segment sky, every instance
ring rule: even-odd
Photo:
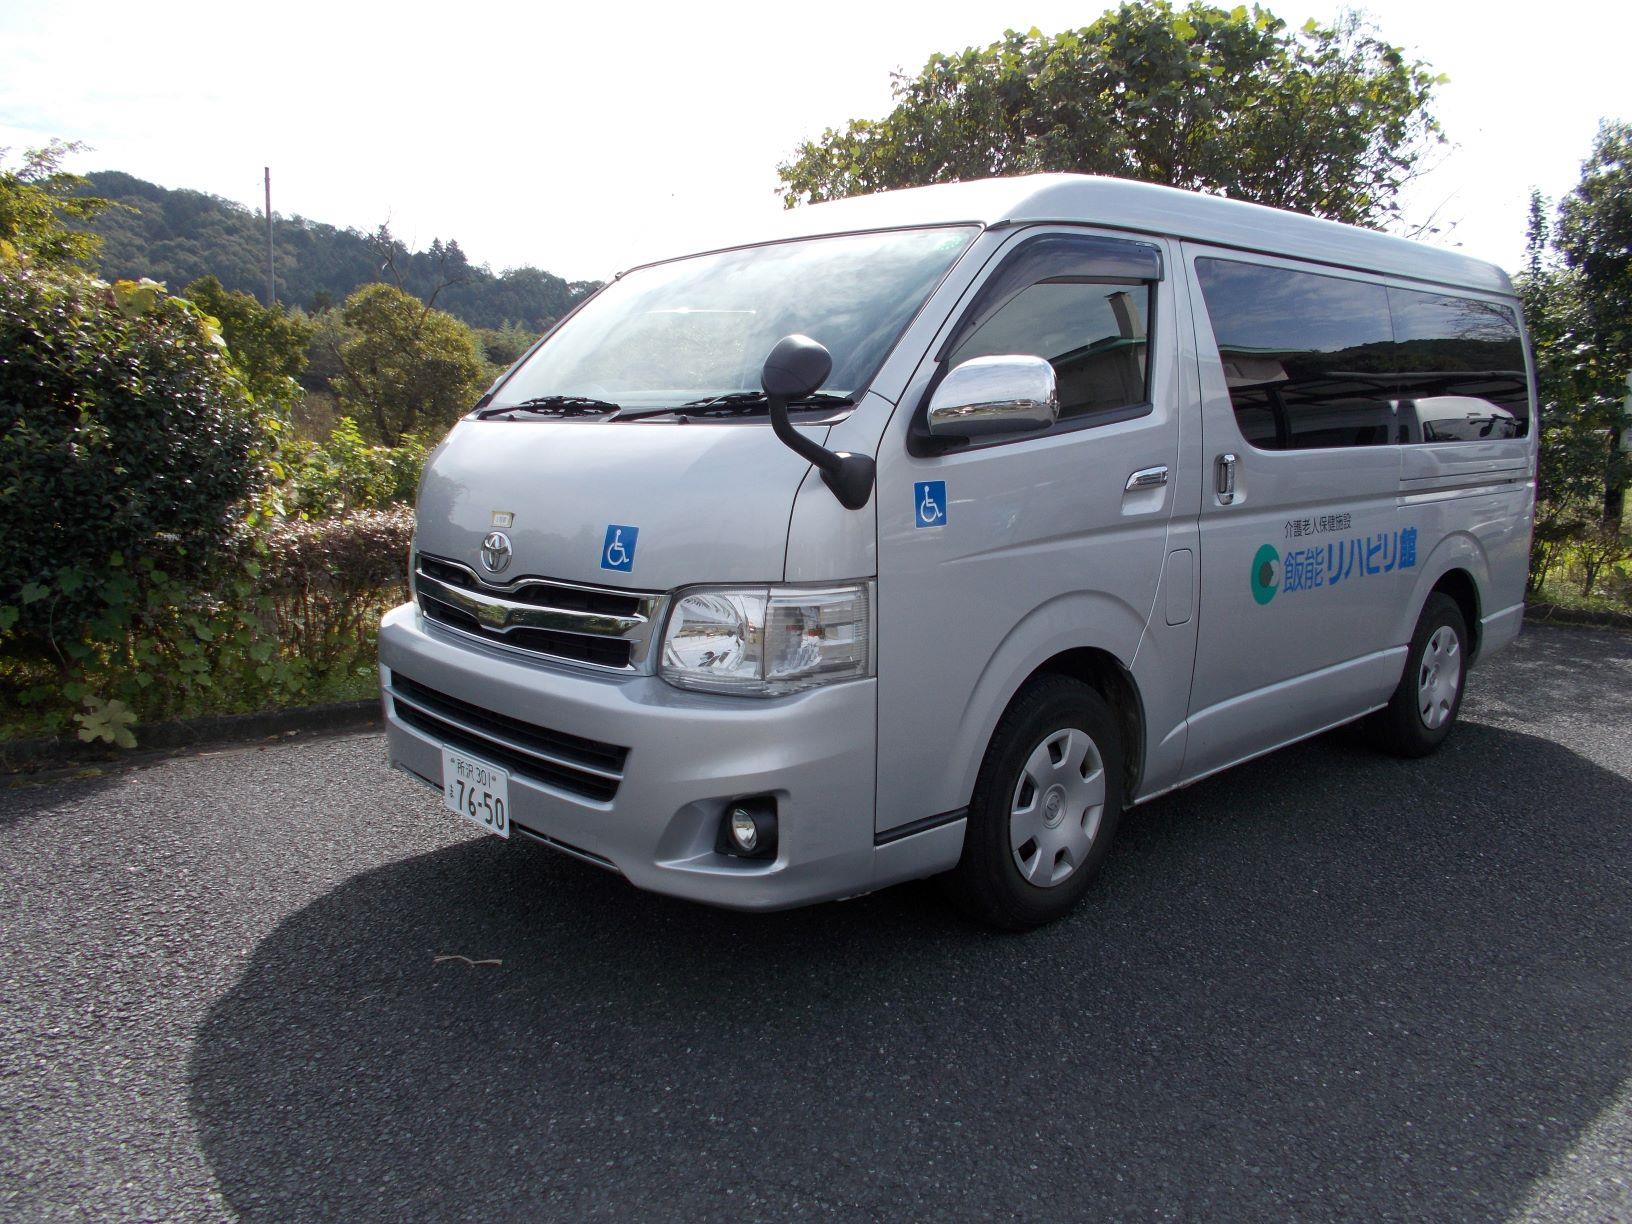
[[[8,0],[0,8],[0,146],[28,147],[58,136],[91,146],[70,163],[73,170],[118,169],[170,187],[189,187],[260,207],[262,165],[272,166],[275,212],[369,230],[385,220],[411,247],[456,237],[470,258],[498,269],[531,264],[573,279],[599,279],[643,259],[721,244],[781,209],[775,165],[827,127],[888,111],[892,72],[914,73],[931,53],[990,43],[1007,28],[1053,31],[1089,23],[1103,6],[1044,0],[939,0],[934,5],[830,0],[820,5],[512,4],[211,3]],[[1450,0],[1370,0],[1357,6],[1285,0],[1268,6],[1294,26],[1359,6],[1385,38],[1449,76],[1435,108],[1450,142],[1430,155],[1432,167],[1404,196],[1408,226],[1432,221],[1441,231],[1431,239],[1514,269],[1521,260],[1530,188],[1558,197],[1574,184],[1601,117],[1632,119],[1632,3],[1595,0],[1461,3]]]

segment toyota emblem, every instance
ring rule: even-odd
[[[512,559],[512,548],[511,541],[505,533],[498,531],[491,531],[483,538],[480,548],[480,557],[483,567],[492,574],[502,573],[509,565]]]

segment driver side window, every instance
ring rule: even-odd
[[[970,358],[1004,354],[1038,356],[1050,362],[1056,372],[1061,422],[1090,420],[1113,413],[1118,420],[1148,411],[1150,370],[1148,356],[1155,283],[1162,277],[1159,249],[1145,243],[1083,235],[1053,234],[1038,236],[1019,245],[977,295],[945,350],[943,369],[950,370]]]
[[[949,356],[951,368],[974,357],[1001,354],[1034,355],[1049,361],[1056,373],[1062,420],[1139,404],[1147,399],[1148,361],[1147,356],[1150,285],[1072,280],[1040,282],[1023,289],[972,333]]]

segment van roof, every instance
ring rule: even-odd
[[[1354,226],[1231,199],[1117,178],[1071,174],[1041,174],[936,185],[861,196],[788,210],[764,240],[933,224],[972,222],[988,226],[1054,222],[1081,223],[1160,234],[1257,252],[1495,293],[1513,292],[1507,274],[1495,265],[1452,251]]]

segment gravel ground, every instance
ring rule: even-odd
[[[1431,761],[1386,760],[1341,731],[1235,770],[1130,814],[1090,901],[1070,920],[1025,937],[993,935],[958,920],[925,884],[788,914],[748,917],[656,898],[540,847],[468,834],[427,789],[385,769],[379,736],[320,739],[178,757],[112,775],[0,788],[0,1217],[15,1219],[714,1217],[1632,1219],[1632,637],[1584,629],[1536,629],[1473,678],[1461,728]]]

